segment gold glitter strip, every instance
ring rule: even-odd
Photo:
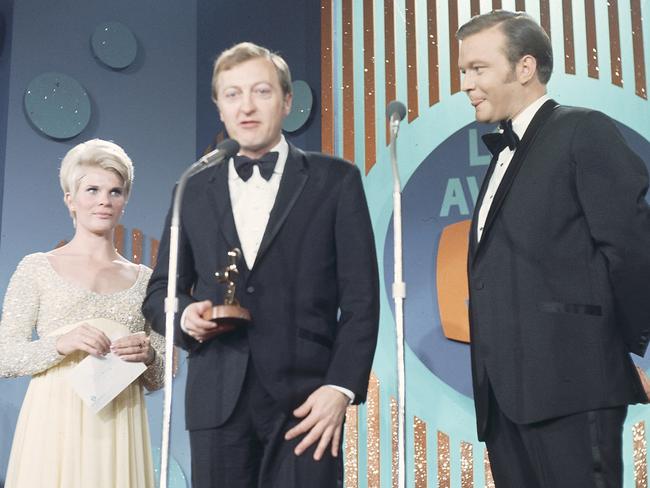
[[[427,488],[427,482],[428,472],[427,465],[427,444],[426,439],[427,435],[426,422],[414,416],[414,450],[415,472],[415,488]]]
[[[379,393],[380,387],[378,378],[372,373],[371,374],[368,389],[366,406],[367,412],[367,487],[380,487],[380,408]]]
[[[451,488],[450,479],[450,445],[449,436],[443,432],[439,431],[437,433],[437,448],[438,470],[438,488]]]
[[[144,236],[141,230],[137,229],[133,229],[131,233],[132,251],[132,262],[139,265],[142,261],[143,247]]]
[[[390,397],[390,404],[391,428],[391,450],[392,454],[391,459],[391,470],[392,488],[398,488],[399,463],[398,440],[398,405],[397,401],[394,397]]]
[[[344,452],[344,475],[345,481],[344,486],[347,488],[358,488],[358,406],[349,406],[346,413],[345,429]]]
[[[637,488],[648,488],[647,457],[647,447],[644,420],[634,424],[632,429],[633,447],[635,486]]]
[[[473,453],[473,445],[470,443],[462,441],[460,449],[461,463],[461,488],[473,488],[473,460],[474,462]]]
[[[491,470],[491,466],[487,449],[484,449],[484,466],[485,488],[495,488],[495,482],[494,482]]]
[[[117,252],[123,255],[124,251],[124,229],[123,225],[119,224],[115,227],[114,236],[114,244]]]

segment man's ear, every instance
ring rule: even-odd
[[[523,85],[528,84],[532,80],[536,78],[537,74],[537,61],[535,57],[531,55],[524,55],[519,61],[516,68],[517,76],[518,81]]]
[[[283,111],[285,116],[288,116],[291,111],[292,103],[292,94],[288,94],[284,96],[283,107]]]

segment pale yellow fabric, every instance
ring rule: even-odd
[[[24,347],[40,341],[46,349],[55,343],[56,336],[76,327],[79,321],[89,323],[112,335],[116,327],[127,333],[143,330],[150,332],[139,310],[150,270],[143,268],[137,281],[130,289],[110,295],[99,295],[67,285],[49,269],[43,256],[31,255],[12,279],[13,291],[6,296],[0,338],[4,340],[4,347],[20,359],[21,369],[27,369],[29,355],[34,359],[32,366],[39,365],[40,372],[34,372],[23,403],[16,428],[4,488],[154,488],[154,483],[149,431],[142,385],[155,389],[161,386],[163,365],[160,359],[164,339],[152,332],[151,340],[158,353],[157,362],[97,414],[90,411],[70,386],[66,378],[68,371],[86,356],[80,352],[63,358],[51,358],[48,369],[42,369],[40,358],[55,356]],[[29,316],[25,304],[35,302],[36,314],[28,321],[44,324],[40,327],[41,339],[23,345],[14,331],[20,328],[14,324],[22,315]],[[7,308],[21,310],[21,316]],[[93,316],[112,320],[93,320]],[[58,313],[48,314],[50,308]],[[38,296],[33,301],[29,294]],[[60,324],[67,319],[67,325]]]

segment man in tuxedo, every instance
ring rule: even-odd
[[[644,163],[628,146],[611,119],[596,111],[559,105],[545,93],[553,64],[551,42],[542,28],[526,14],[498,11],[474,17],[456,32],[460,43],[459,64],[463,76],[462,89],[467,93],[479,122],[500,123],[500,131],[484,137],[493,157],[481,188],[472,221],[468,262],[473,385],[479,438],[486,442],[497,488],[622,487],[622,431],[628,405],[648,400],[629,354],[644,355],[650,334],[650,213],[645,197],[649,178]]]
[[[347,405],[364,401],[377,338],[378,320],[378,274],[373,234],[359,169],[346,161],[319,153],[304,152],[285,141],[281,132],[283,120],[290,111],[292,96],[289,68],[281,57],[253,43],[241,43],[223,52],[215,62],[212,82],[213,98],[229,136],[240,142],[241,152],[228,162],[191,178],[185,191],[181,219],[178,292],[179,314],[175,324],[175,343],[189,352],[186,397],[186,425],[190,433],[193,487],[335,487],[342,477],[341,445],[343,421]],[[250,324],[233,329],[228,325],[220,326],[202,317],[212,306],[223,302],[224,287],[218,284],[213,273],[228,266],[228,252],[236,248],[242,251],[236,297],[252,316]],[[168,280],[169,216],[143,308],[155,331],[164,332],[164,299]]]

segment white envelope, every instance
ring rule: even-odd
[[[72,388],[82,399],[89,408],[96,414],[144,372],[147,368],[144,364],[124,361],[112,353],[108,353],[106,356],[99,358],[89,355],[70,371],[67,378]],[[130,334],[129,329],[121,324],[111,320],[98,318],[83,322],[102,330],[112,341]],[[73,324],[64,329],[70,330],[81,324]],[[143,331],[136,334],[144,334]]]

